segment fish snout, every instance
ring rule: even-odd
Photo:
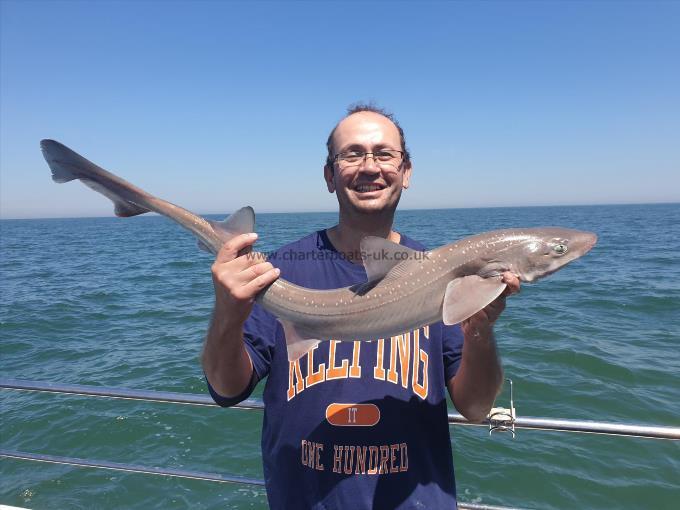
[[[596,244],[598,240],[597,234],[590,232],[583,232],[580,237],[578,244],[583,250],[583,254],[589,252]]]

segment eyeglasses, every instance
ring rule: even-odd
[[[397,171],[403,160],[404,153],[398,150],[385,149],[373,152],[353,151],[348,151],[339,153],[334,156],[334,159],[338,164],[341,169],[357,167],[364,162],[368,155],[371,155],[376,165],[387,170]]]

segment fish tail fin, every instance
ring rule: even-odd
[[[115,191],[118,189],[122,190],[121,183],[138,192],[139,196],[149,196],[145,192],[137,189],[116,176],[101,168],[57,141],[45,139],[41,141],[41,148],[43,155],[51,170],[53,182],[63,183],[75,180],[79,180],[89,187],[110,199],[114,204],[114,212],[117,217],[129,217],[145,213],[151,210]]]
[[[58,162],[48,160],[49,165],[52,173],[52,180],[57,183],[65,183],[79,178],[74,174],[72,170],[63,165]]]
[[[120,217],[129,217],[152,211],[163,215],[176,222],[197,237],[201,248],[215,255],[224,243],[237,235],[252,232],[254,228],[254,213],[252,208],[246,207],[240,209],[223,221],[214,221],[205,219],[187,210],[152,195],[98,166],[57,141],[47,139],[41,141],[41,151],[52,172],[52,178],[57,184],[77,180],[111,200],[114,204],[114,213]]]

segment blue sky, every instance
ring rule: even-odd
[[[226,213],[249,203],[259,212],[335,210],[335,198],[325,190],[322,178],[326,136],[351,102],[372,100],[397,114],[414,157],[414,178],[402,201],[403,208],[428,208],[680,201],[680,2],[109,2],[1,1],[0,54],[0,214],[1,218],[113,215],[109,201],[78,183],[54,184],[39,150],[39,139],[53,138],[150,192],[199,213]]]

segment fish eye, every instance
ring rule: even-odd
[[[568,250],[568,248],[566,244],[560,244],[562,243],[554,245],[553,249],[557,254],[561,255],[567,252]]]

